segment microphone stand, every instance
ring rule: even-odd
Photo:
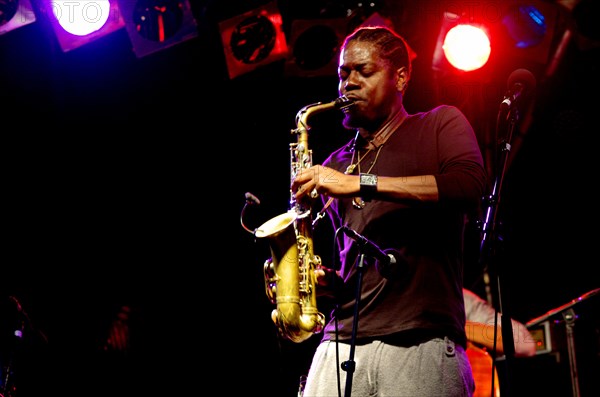
[[[354,359],[356,340],[358,325],[359,308],[364,270],[364,259],[365,255],[362,251],[362,247],[359,245],[361,251],[359,256],[359,260],[357,268],[358,272],[357,274],[356,295],[352,328],[352,332],[351,336],[349,358],[347,361],[342,362],[341,369],[347,372],[344,397],[350,397],[351,395],[353,376],[355,369],[355,363]]]
[[[495,269],[498,304],[502,317],[502,334],[505,359],[504,363],[506,367],[505,376],[506,381],[503,388],[503,396],[509,396],[512,388],[511,379],[511,366],[515,351],[511,317],[509,306],[504,304],[504,298],[502,292],[502,272],[496,262],[499,243],[504,240],[498,231],[498,210],[500,203],[502,189],[506,172],[507,162],[510,154],[512,137],[519,119],[519,112],[517,106],[510,106],[506,115],[507,124],[506,138],[501,141],[499,147],[499,154],[496,160],[496,176],[493,183],[491,195],[484,199],[484,205],[488,207],[485,212],[485,219],[483,223],[482,236],[480,246],[480,263],[484,264],[490,261],[496,264]],[[484,278],[486,285],[486,291],[488,295],[488,302],[491,303],[488,268],[486,264]],[[497,132],[504,113],[502,106],[498,115]],[[493,366],[496,364],[495,351],[493,351]],[[494,379],[492,375],[492,392],[494,389]]]

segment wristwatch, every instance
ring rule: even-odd
[[[363,173],[359,173],[360,183],[360,193],[363,200],[367,202],[370,201],[377,191],[377,183],[378,179],[377,175],[373,174]]]

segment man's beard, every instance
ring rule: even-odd
[[[362,114],[352,113],[354,114],[346,113],[342,122],[343,126],[347,129],[352,129],[363,128],[369,130],[374,121],[366,117]]]
[[[359,115],[355,114],[345,113],[344,118],[342,123],[344,127],[348,129],[353,129],[358,128],[367,120],[362,120],[362,119]]]

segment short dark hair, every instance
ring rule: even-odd
[[[390,62],[390,63],[395,70],[406,66],[409,76],[412,70],[411,59],[409,53],[409,48],[405,40],[398,34],[385,26],[360,26],[344,39],[343,49],[352,42],[358,41],[370,43],[379,48],[379,53],[380,57]]]

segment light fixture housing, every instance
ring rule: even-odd
[[[194,38],[198,37],[198,27],[188,0],[119,0],[120,5],[128,34],[136,57],[141,58],[161,50],[169,48],[175,45]]]
[[[32,8],[30,0],[5,0],[0,3],[0,35],[7,33],[18,28],[32,23],[36,21],[36,16]]]
[[[43,0],[41,9],[49,21],[61,48],[65,52],[73,50],[123,28],[125,25],[117,0]]]
[[[288,53],[288,47],[282,27],[282,16],[274,0],[260,7],[220,22],[219,26],[224,53],[230,80],[250,72],[260,67],[286,58]]]

